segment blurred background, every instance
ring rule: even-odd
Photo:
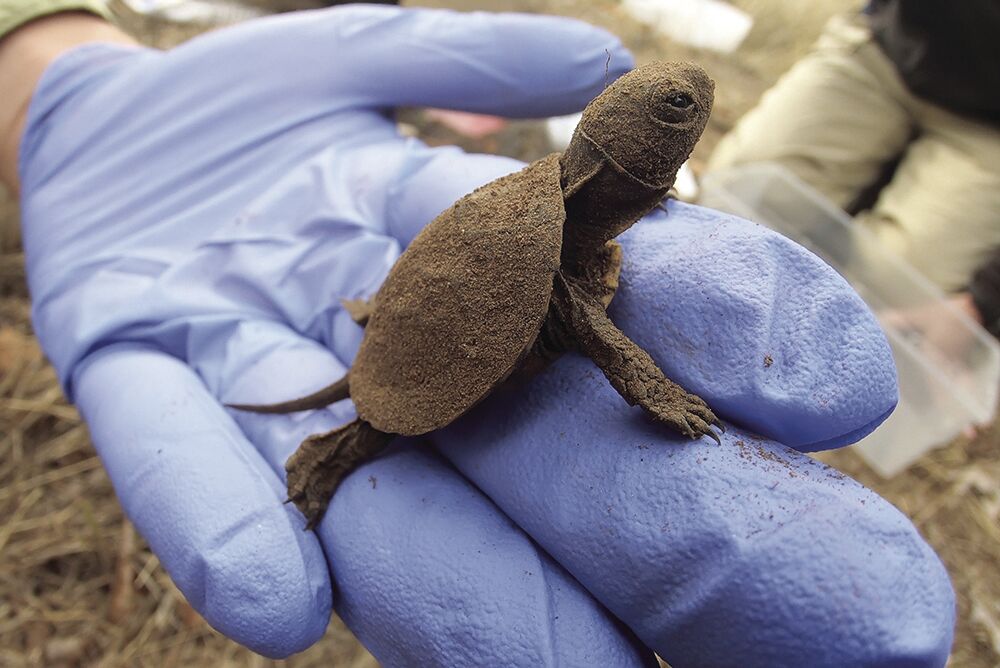
[[[691,59],[703,65],[718,83],[713,116],[679,186],[684,197],[703,201],[773,226],[819,253],[854,283],[884,323],[900,367],[902,399],[899,414],[861,445],[817,456],[874,489],[908,515],[946,563],[958,596],[958,625],[951,665],[963,668],[1000,667],[1000,434],[993,422],[1000,354],[993,339],[947,303],[945,295],[902,262],[868,264],[843,252],[858,241],[844,214],[788,175],[768,170],[703,176],[712,149],[779,76],[808,51],[831,16],[861,9],[854,0],[734,0],[730,3],[657,0],[411,0],[403,5],[560,14],[583,19],[617,33],[640,61]],[[267,661],[214,632],[189,606],[124,517],[76,410],[65,403],[52,371],[33,340],[15,202],[0,194],[0,666],[306,666],[369,667],[378,665],[336,619],[319,645],[286,661]],[[399,112],[400,127],[432,144],[458,144],[469,150],[500,153],[529,161],[563,147],[574,119],[510,121],[410,108]],[[124,28],[148,45],[167,48],[208,29],[265,14],[318,7],[302,0],[114,0],[112,6]],[[950,323],[943,335],[930,331],[928,323]]]

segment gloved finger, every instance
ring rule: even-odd
[[[335,609],[368,649],[386,666],[557,665],[656,666],[654,657],[487,499],[443,461],[414,440],[399,441],[392,451],[354,471],[344,480],[317,531],[325,549],[336,586]],[[346,370],[322,347],[275,323],[246,323],[232,330],[226,343],[228,363],[215,367],[209,382],[230,402],[272,401],[301,395],[340,377]],[[305,436],[329,430],[352,418],[350,403],[344,400],[328,409],[284,416],[232,413],[277,473],[283,474],[284,462]]]
[[[857,483],[798,452],[731,425],[718,446],[706,437],[694,442],[670,432],[627,405],[587,359],[568,355],[527,385],[496,394],[458,422],[431,437],[450,461],[649,646],[674,666],[741,667],[944,666],[948,656],[954,623],[954,596],[944,567],[910,522],[891,505]]]
[[[601,605],[473,486],[432,451],[407,441],[389,454],[356,470],[338,491],[319,532],[328,553],[338,592],[336,610],[348,626],[385,666],[463,666],[480,665],[547,666],[575,665],[657,667],[654,654],[616,621]]]
[[[955,600],[944,568],[903,515],[858,484],[792,450],[735,426],[722,436],[722,445],[679,437],[626,404],[588,360],[569,356],[525,387],[498,393],[459,423],[432,437],[451,461],[651,647],[677,666],[748,666],[943,665],[951,642]],[[702,209],[671,203],[665,221],[657,214],[621,237],[625,257],[620,290],[609,309],[616,323],[640,343],[673,378],[702,393],[710,405],[752,426],[797,438],[800,445],[847,438],[871,428],[894,403],[896,390],[891,355],[873,317],[835,272],[787,240],[750,223]]]
[[[655,359],[668,376],[705,400],[724,418],[801,451],[812,451],[854,443],[877,427],[895,407],[898,397],[895,367],[889,346],[875,317],[846,281],[820,259],[788,239],[761,226],[711,210],[671,201],[666,215],[660,210],[622,236],[623,266],[620,287],[608,311],[618,325]]]
[[[196,60],[209,56],[227,61],[226,79],[268,81],[262,91],[273,97],[284,92],[307,104],[325,99],[328,110],[406,106],[433,106],[518,117],[534,117],[563,114],[582,109],[604,86],[633,67],[633,58],[615,36],[578,20],[554,17],[358,5],[314,12],[298,12],[278,18],[252,22],[213,35],[211,39],[179,47]]]
[[[179,361],[150,348],[122,344],[109,347],[89,357],[76,373],[77,402],[125,511],[189,602],[218,630],[255,651],[270,657],[285,657],[311,645],[323,635],[331,612],[331,585],[321,546],[313,534],[303,531],[304,522],[295,510],[283,504],[285,487],[195,375]]]

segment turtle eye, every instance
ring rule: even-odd
[[[669,124],[682,124],[691,119],[697,109],[697,105],[691,95],[682,91],[666,89],[665,91],[661,89],[661,91],[655,92],[651,99],[651,110],[658,119]]]
[[[694,103],[691,97],[683,93],[675,93],[667,96],[667,102],[673,107],[680,109],[686,109]]]

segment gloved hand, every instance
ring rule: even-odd
[[[526,386],[502,390],[456,424],[424,441],[403,441],[347,478],[315,534],[285,499],[283,463],[303,438],[350,419],[349,401],[321,411],[279,417],[227,412],[219,402],[265,403],[300,396],[344,374],[362,335],[339,301],[374,294],[402,247],[430,220],[466,191],[520,166],[515,161],[428,147],[397,136],[389,109],[398,105],[424,105],[515,116],[562,114],[582,107],[610,79],[631,67],[630,57],[613,37],[579,23],[551,18],[356,7],[263,20],[206,35],[166,53],[105,45],[80,47],[50,66],[31,104],[20,164],[25,246],[37,334],[85,419],[126,511],[188,599],[216,628],[264,655],[283,656],[307,647],[323,634],[332,605],[383,665],[654,666],[653,649],[678,666],[942,665],[950,647],[954,597],[941,564],[903,516],[867,490],[769,438],[806,450],[846,443],[874,428],[897,399],[891,357],[872,316],[840,277],[800,247],[745,221],[674,203],[622,237],[627,263],[611,315],[666,371],[733,422],[721,445],[677,437],[624,404],[590,362],[568,355]]]

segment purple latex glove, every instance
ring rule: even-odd
[[[350,403],[292,416],[229,415],[220,401],[267,402],[302,395],[343,374],[362,336],[338,300],[374,294],[398,253],[420,228],[465,191],[519,167],[515,161],[428,147],[397,136],[388,108],[423,105],[515,116],[562,114],[581,107],[603,87],[608,53],[612,79],[632,65],[613,37],[574,21],[509,15],[460,14],[359,6],[269,19],[203,36],[167,53],[100,45],[79,48],[50,66],[31,105],[20,165],[25,243],[38,337],[84,416],[124,507],[189,600],[215,627],[261,653],[280,657],[304,648],[321,636],[332,605],[384,665],[653,665],[652,649],[677,665],[941,665],[948,651],[953,621],[952,591],[941,565],[906,520],[883,501],[782,447],[730,429],[721,448],[708,441],[681,442],[622,403],[591,364],[569,356],[515,395],[503,392],[433,440],[459,473],[426,442],[406,441],[345,479],[317,533],[307,533],[294,507],[284,505],[283,463],[303,437],[349,420]],[[891,358],[874,320],[844,282],[807,252],[760,228],[700,209],[672,205],[668,225],[654,216],[625,237],[627,264],[613,315],[677,379],[719,406],[722,416],[804,449],[842,442],[875,426],[896,401]]]

